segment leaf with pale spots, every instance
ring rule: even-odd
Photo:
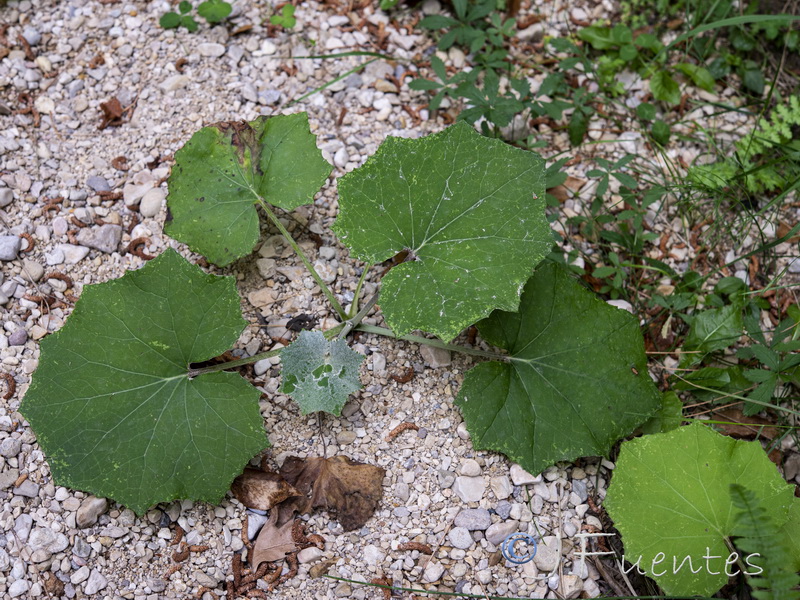
[[[637,320],[627,312],[609,305],[582,286],[564,270],[551,262],[539,268],[525,287],[518,312],[495,311],[490,317],[478,323],[479,332],[489,342],[510,352],[508,362],[489,361],[479,364],[467,373],[457,399],[475,447],[502,452],[529,472],[537,473],[557,461],[568,461],[583,456],[604,456],[619,438],[631,433],[660,407],[660,396],[648,374],[643,342]]]
[[[219,502],[249,459],[268,445],[258,402],[261,393],[234,372],[215,372],[188,378],[190,364],[215,357],[233,346],[247,322],[242,318],[234,278],[208,275],[170,249],[138,271],[129,272],[117,280],[86,287],[62,330],[41,340],[41,362],[19,410],[30,423],[47,457],[56,483],[116,500],[141,514],[153,504],[179,499]]]
[[[291,396],[299,405],[303,414],[319,411],[323,411],[338,416],[350,395],[362,388],[359,376],[359,368],[365,357],[349,348],[344,340],[328,341],[320,331],[301,331],[299,338],[282,351],[281,358],[283,367],[281,391]]]
[[[544,162],[537,154],[512,147],[500,141],[481,136],[463,122],[421,139],[387,138],[373,157],[339,181],[340,213],[333,229],[356,257],[372,264],[384,261],[407,249],[409,260],[393,268],[382,280],[380,306],[389,326],[400,336],[418,328],[448,340],[495,309],[516,310],[524,283],[548,251],[553,239],[544,214]]]
[[[222,122],[200,129],[175,155],[175,165],[169,178],[168,215],[164,231],[217,265],[224,266],[252,251],[259,238],[259,221],[256,205],[260,197],[270,204],[288,210],[310,203],[332,170],[316,146],[315,137],[310,131],[306,112],[290,115],[258,118],[250,122]]]

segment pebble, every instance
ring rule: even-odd
[[[13,191],[9,188],[0,188],[0,208],[4,208],[9,205],[10,205],[14,198]]]
[[[107,580],[98,569],[93,569],[87,581],[86,582],[84,590],[87,595],[91,595],[95,594],[107,586]]]
[[[461,465],[460,471],[459,471],[461,475],[469,477],[476,477],[481,475],[482,471],[481,467],[476,460],[472,459],[466,459]]]
[[[467,528],[457,526],[450,529],[447,536],[450,543],[453,547],[466,550],[470,548],[473,545],[474,541],[470,532]]]
[[[122,227],[119,225],[106,224],[98,227],[88,227],[80,229],[75,239],[83,246],[96,249],[106,253],[116,252],[122,236]]]
[[[507,476],[503,475],[504,476],[492,477],[490,481],[490,486],[495,496],[499,500],[504,500],[511,496],[513,489],[511,482]]]
[[[0,260],[5,261],[11,261],[16,259],[21,246],[22,240],[20,237],[13,235],[4,235],[0,237]]]
[[[60,251],[63,255],[63,262],[69,265],[78,263],[87,256],[90,251],[88,247],[69,244],[60,244],[56,246],[56,250]]]
[[[503,500],[499,502],[495,508],[495,511],[499,517],[503,520],[505,520],[509,518],[511,511],[512,505],[508,500]]]
[[[355,432],[349,430],[345,430],[338,433],[336,437],[337,444],[343,445],[347,445],[352,443],[356,440],[357,436]]]
[[[101,514],[102,514],[108,509],[108,501],[104,498],[98,498],[94,496],[90,496],[83,501],[77,512],[76,523],[79,528],[85,528],[95,524]]]
[[[13,493],[19,496],[31,498],[35,498],[39,495],[40,486],[34,482],[28,479],[23,482],[18,486],[14,488]]]
[[[191,80],[188,76],[182,75],[173,75],[162,82],[159,86],[163,91],[167,93],[176,91],[186,86]]]
[[[453,485],[453,492],[465,503],[480,501],[485,491],[487,484],[483,477],[474,477],[460,476],[455,478]]]
[[[557,542],[555,537],[549,536],[540,541],[537,546],[537,551],[534,558],[534,562],[539,570],[545,573],[549,573],[553,571],[558,567],[559,561],[559,555],[557,551]]]
[[[14,531],[16,537],[23,543],[27,541],[33,525],[33,519],[29,514],[23,513],[15,519],[13,531]]]
[[[491,516],[488,510],[481,508],[476,509],[462,509],[456,516],[453,524],[457,527],[464,528],[471,531],[485,531],[491,524]]]
[[[499,546],[506,537],[512,533],[517,532],[519,527],[519,522],[515,520],[511,520],[509,521],[499,522],[492,525],[486,530],[485,535],[487,541],[496,546]]]
[[[445,571],[445,568],[439,561],[429,560],[425,566],[423,578],[426,583],[434,583],[442,577]]]
[[[64,550],[69,546],[69,542],[66,536],[62,533],[55,532],[51,529],[43,527],[36,527],[31,532],[28,541],[28,545],[33,551],[40,550],[46,550],[50,554],[55,554]]]
[[[314,546],[311,546],[300,551],[297,556],[298,560],[301,564],[306,564],[318,561],[325,556],[325,552],[322,550]]]
[[[23,30],[22,35],[28,43],[29,45],[34,46],[38,45],[42,38],[42,34],[36,29],[28,24]]]
[[[202,43],[197,46],[199,54],[203,56],[216,58],[221,56],[225,54],[226,49],[224,45],[217,43]]]
[[[8,593],[10,598],[15,598],[27,593],[30,589],[30,584],[27,580],[20,579],[13,582],[8,588]]]
[[[140,200],[140,206],[139,210],[142,216],[148,218],[155,217],[161,210],[164,201],[166,197],[166,193],[160,188],[152,188],[147,191]]]
[[[93,175],[88,178],[86,182],[87,186],[93,190],[97,192],[106,192],[111,191],[111,187],[107,180],[100,176]]]
[[[364,547],[362,554],[364,561],[369,565],[376,565],[383,561],[385,557],[385,553],[381,549],[374,545],[370,544]]]
[[[37,262],[29,259],[24,259],[22,262],[22,270],[24,278],[28,280],[28,281],[37,282],[41,279],[44,274],[44,267]]]
[[[21,346],[25,344],[28,338],[28,332],[23,328],[21,327],[8,336],[8,344],[11,346]],[[14,453],[15,457],[18,451]]]
[[[561,597],[567,599],[573,599],[578,598],[583,590],[583,581],[577,574],[566,574],[561,579],[561,589],[560,587]]]
[[[422,344],[420,347],[420,353],[426,366],[433,368],[438,368],[451,365],[451,354],[449,350],[434,347]]]
[[[517,486],[527,485],[536,483],[542,481],[541,475],[534,476],[526,471],[518,464],[513,464],[510,470],[510,474],[513,484]]]

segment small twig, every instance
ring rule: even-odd
[[[399,425],[389,432],[385,439],[386,441],[390,441],[403,432],[409,430],[419,431],[419,426],[411,422],[404,422]]]

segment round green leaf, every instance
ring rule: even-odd
[[[170,249],[140,270],[128,273],[118,280],[86,287],[64,327],[59,332],[42,340],[40,365],[20,409],[34,430],[58,484],[113,498],[141,515],[150,505],[179,498],[218,502],[249,459],[268,445],[258,404],[259,392],[236,373],[215,372],[188,379],[188,365],[219,355],[233,345],[246,324],[240,313],[240,303],[233,278],[207,275]]]
[[[729,581],[725,571],[725,559],[731,555],[725,540],[734,532],[736,511],[730,497],[730,484],[740,484],[756,493],[761,505],[777,523],[786,523],[788,509],[793,500],[793,489],[782,478],[758,442],[737,441],[717,433],[702,424],[697,423],[666,433],[650,435],[623,443],[605,505],[624,541],[626,560],[634,565],[638,559],[640,568],[655,580],[668,595],[712,595]]]
[[[327,341],[321,331],[301,331],[299,338],[280,353],[283,367],[281,392],[291,395],[299,405],[303,415],[321,410],[338,416],[350,395],[362,388],[359,376],[359,368],[365,357],[349,348],[344,340]]]
[[[210,23],[216,23],[220,22],[229,16],[232,11],[232,7],[230,3],[219,0],[208,0],[198,5],[198,13]]]
[[[175,28],[179,26],[181,22],[181,17],[178,13],[172,12],[168,12],[161,16],[159,23],[162,28],[167,29]]]
[[[169,178],[168,214],[165,233],[185,243],[217,265],[223,266],[251,252],[259,237],[259,221],[255,205],[260,196],[273,205],[289,211],[312,201],[314,195],[326,181],[331,169],[316,146],[315,137],[310,131],[306,112],[291,115],[259,118],[251,122],[230,122],[220,123],[201,129],[174,155],[176,163]]]
[[[527,284],[517,313],[497,311],[478,325],[481,335],[492,344],[508,350],[510,362],[487,362],[479,364],[467,373],[456,402],[461,407],[474,447],[502,452],[532,473],[537,473],[557,461],[607,454],[611,445],[646,421],[660,407],[660,396],[648,375],[643,341],[636,319],[629,313],[609,305],[583,287],[563,269],[551,263],[539,268]]]
[[[534,266],[547,254],[552,238],[544,212],[544,161],[535,153],[519,150],[497,140],[484,138],[463,122],[421,139],[388,138],[365,164],[339,180],[340,212],[333,229],[356,257],[372,264],[388,259],[407,248],[412,259],[394,268],[383,278],[380,304],[388,324],[399,336],[417,328],[431,332],[445,340],[453,339],[461,330],[498,308],[516,310],[520,293]]]
[[[675,105],[679,103],[681,99],[680,87],[667,70],[658,70],[651,77],[649,87],[655,99],[664,101],[670,104]]]

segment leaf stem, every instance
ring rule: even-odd
[[[279,355],[283,348],[263,352],[249,357],[236,360],[224,362],[209,366],[189,370],[187,374],[190,379],[202,374],[221,371],[258,362],[260,360],[274,357]]]
[[[422,344],[434,347],[470,355],[485,357],[504,362],[508,362],[510,357],[492,352],[446,343],[439,340],[425,338],[421,336],[410,334],[398,336],[389,329],[360,323],[352,329],[357,331],[361,331],[398,339]]]
[[[278,229],[308,270],[313,279],[317,283],[339,317],[343,321],[347,319],[347,314],[328,286],[324,282],[314,267],[305,255],[300,247],[280,221],[263,198],[259,196],[258,201],[270,220]]]
[[[365,318],[375,305],[379,297],[379,292],[376,292],[367,302],[363,308],[354,316],[347,320],[343,324],[344,326],[338,335],[338,339],[344,339],[348,333],[361,323],[364,317]]]
[[[371,269],[372,265],[368,265],[364,267],[364,268],[357,284],[356,290],[355,290],[350,312],[350,316],[351,318],[356,315],[358,311],[359,299],[362,288],[369,270]]]

